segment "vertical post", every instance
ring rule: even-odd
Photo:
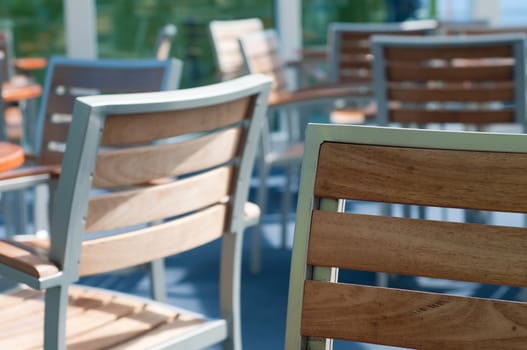
[[[299,50],[302,46],[301,2],[301,0],[289,0],[285,1],[281,0],[275,0],[275,6],[276,12],[275,16],[276,20],[276,27],[280,36],[283,56],[286,61],[297,59]]]
[[[75,58],[97,58],[96,16],[96,11],[95,0],[63,0],[64,7],[66,46],[67,56]]]
[[[476,0],[472,0],[471,5],[471,9],[472,13],[471,14],[472,18],[477,19],[488,19],[489,23],[494,26],[499,25],[500,17],[500,0],[488,0],[482,1]]]

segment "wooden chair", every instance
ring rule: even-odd
[[[337,282],[338,268],[527,287],[525,250],[527,246],[527,232],[525,228],[447,222],[386,216],[345,213],[340,203],[345,199],[522,213],[527,213],[527,135],[458,132],[334,125],[314,125],[308,131],[294,241],[289,292],[286,340],[285,349],[332,349],[332,339],[336,339],[422,349],[519,349],[524,347],[527,330],[527,307],[525,303],[484,299],[377,287]]]
[[[1,349],[27,349],[41,347],[44,333],[44,349],[95,349],[197,349],[223,342],[225,349],[241,349],[239,296],[242,233],[246,226],[257,222],[258,209],[246,203],[258,136],[263,123],[270,84],[268,77],[254,75],[215,85],[176,91],[83,97],[76,101],[54,207],[50,241],[0,241],[0,274],[36,289],[24,288],[13,293],[0,295],[2,327],[0,342]],[[102,273],[140,264],[194,248],[222,237],[220,296],[222,319],[209,319],[168,305],[113,292],[72,285],[80,276]]]
[[[247,74],[242,53],[241,53],[238,40],[241,36],[265,30],[262,21],[258,18],[246,18],[248,19],[226,20],[214,20],[209,23],[209,33],[213,47],[214,55],[219,76],[224,81]]]
[[[383,125],[394,123],[425,125],[431,123],[457,123],[481,126],[499,123],[515,123],[525,129],[526,124],[525,111],[525,36],[521,34],[510,35],[449,37],[430,37],[425,41],[407,37],[385,36],[373,36],[372,43],[374,58],[374,74],[379,123]]]
[[[47,185],[57,178],[62,160],[62,153],[56,151],[64,146],[75,98],[79,96],[102,93],[135,92],[157,91],[177,87],[182,64],[176,60],[169,61],[147,60],[116,60],[112,59],[94,60],[85,60],[57,57],[52,57],[49,63],[36,130],[34,125],[27,125],[27,135],[36,135],[29,137],[31,146],[28,150],[27,158],[32,161],[29,165],[18,169],[0,174],[0,192],[29,188],[42,184]],[[38,230],[47,230],[47,200],[40,193],[46,191],[40,187],[35,197],[35,224]],[[21,234],[24,227],[24,218],[19,216],[17,221],[20,221],[10,233],[15,234]],[[7,214],[8,218],[14,215],[25,215],[25,210],[19,210],[13,214]],[[7,206],[13,208],[19,208],[19,205]],[[35,150],[32,155],[29,149]]]
[[[262,136],[262,156],[259,162],[260,185],[258,191],[258,203],[261,208],[266,208],[267,192],[267,177],[272,167],[281,167],[286,169],[286,182],[283,194],[281,219],[282,233],[282,246],[285,246],[289,210],[291,206],[290,191],[294,169],[298,169],[303,153],[304,129],[309,115],[298,113],[300,108],[318,106],[324,106],[329,110],[336,100],[362,94],[362,92],[347,84],[322,85],[301,89],[292,89],[289,85],[286,73],[286,65],[280,54],[280,47],[275,30],[266,30],[242,36],[239,40],[246,67],[249,72],[265,74],[273,78],[273,85],[269,101],[270,117],[275,111],[279,118],[277,122],[269,121],[269,127],[264,129]],[[259,241],[255,239],[256,246],[253,250],[253,271],[258,271],[259,249]],[[255,238],[260,236],[259,226],[255,233]]]
[[[370,42],[371,36],[380,34],[393,35],[423,36],[433,34],[438,25],[436,20],[418,20],[399,23],[332,23],[328,30],[328,73],[330,81],[335,84],[347,84],[354,85],[359,90],[364,92],[362,95],[345,101],[346,106],[333,110],[330,116],[330,121],[334,123],[356,124],[368,121],[372,122],[375,118],[376,114],[373,80],[373,57]]]

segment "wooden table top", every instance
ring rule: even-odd
[[[24,161],[24,152],[22,147],[18,145],[6,142],[0,142],[0,172],[10,170],[18,167],[22,165]]]

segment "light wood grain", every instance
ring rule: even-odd
[[[98,157],[94,175],[93,186],[101,188],[145,183],[151,180],[165,177],[176,176],[201,170],[228,162],[237,156],[240,151],[240,140],[244,133],[243,128],[233,128],[178,143],[137,147],[104,151],[100,152]]]
[[[302,336],[317,336],[404,347],[435,350],[456,349],[523,349],[527,340],[527,305],[514,302],[505,302],[398,290],[310,281],[306,281],[305,285],[302,327]]]
[[[327,142],[321,146],[315,189],[315,195],[320,197],[357,199],[358,200],[413,204],[431,206],[442,206],[484,210],[493,210],[527,213],[527,179],[524,174],[527,167],[527,156],[523,154],[511,154],[486,152],[420,149],[332,143]]]
[[[101,142],[104,145],[115,145],[148,142],[169,137],[173,137],[185,134],[204,132],[234,124],[247,119],[249,110],[251,109],[254,102],[254,98],[250,97],[208,107],[195,108],[172,112],[109,116],[106,122]]]
[[[414,275],[504,285],[527,287],[527,277],[525,273],[527,266],[527,258],[525,254],[527,247],[527,229],[484,225],[455,223],[329,212],[313,211],[307,264],[318,266],[324,266],[408,275]]]
[[[175,310],[145,303],[145,301],[126,296],[74,287],[69,287],[70,295],[67,317],[67,337],[68,349],[106,349],[112,346],[150,348],[162,340],[168,340],[186,331],[198,330],[205,321],[195,316],[182,314]],[[20,318],[12,318],[2,323],[2,332],[0,332],[0,348],[7,349],[33,350],[42,348],[43,320],[44,303],[42,297],[28,298],[15,294],[2,294],[0,298],[0,304],[6,299],[19,299],[13,312],[18,308],[23,309],[26,303],[35,311]],[[26,294],[27,289],[23,289],[22,295]]]
[[[109,230],[145,223],[183,214],[217,203],[226,198],[231,193],[231,181],[234,169],[230,167],[223,167],[196,176],[158,186],[149,186],[132,190],[104,194],[91,199],[89,203],[85,228],[86,232],[93,232]]]
[[[83,243],[80,264],[80,272],[82,276],[105,272],[136,265],[191,249],[218,238],[225,232],[227,213],[227,205],[217,205],[204,210],[179,219],[146,228],[117,235],[90,240]]]
[[[58,267],[48,260],[33,253],[29,250],[23,248],[23,246],[19,246],[6,241],[0,241],[0,263],[4,264],[8,266],[37,278],[42,278],[56,275],[59,271]]]

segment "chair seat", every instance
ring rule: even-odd
[[[182,341],[189,332],[193,335],[204,333],[198,338],[200,344],[184,344],[182,348],[189,349],[199,346],[207,346],[226,338],[226,322],[222,320],[207,320],[200,315],[184,312],[168,305],[133,296],[82,286],[71,286],[69,290],[69,303],[67,315],[67,339],[68,349],[151,349],[162,343]],[[0,335],[0,349],[42,349],[44,306],[44,292],[23,288],[0,296],[0,316],[2,331]]]

